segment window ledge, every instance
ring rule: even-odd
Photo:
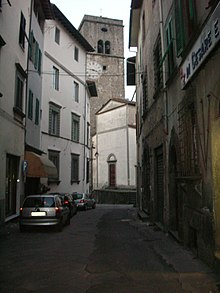
[[[26,116],[21,109],[15,106],[14,108],[13,106],[13,112],[21,117],[22,119]]]
[[[80,180],[71,180],[71,184],[77,183],[78,185],[80,182]]]
[[[49,179],[48,177],[48,184],[55,184],[59,185],[61,181],[61,180],[56,179],[58,180],[54,179]]]

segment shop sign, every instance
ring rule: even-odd
[[[220,3],[219,3],[203,29],[200,35],[183,64],[182,64],[180,72],[181,80],[181,88],[183,89],[188,82],[201,65],[212,50],[220,39]]]

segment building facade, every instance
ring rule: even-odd
[[[92,162],[93,170],[92,174],[93,184],[93,189],[115,188],[120,189],[136,189],[136,183],[136,128],[135,111],[136,113],[135,103],[124,99],[111,99],[96,113],[97,126],[96,135],[93,136]]]
[[[23,176],[22,169],[24,158],[25,124],[25,92],[27,73],[28,42],[25,34],[28,34],[29,28],[29,17],[30,1],[27,3],[23,1],[10,1],[6,1],[4,6],[1,1],[0,14],[0,138],[1,136],[0,151],[1,155],[0,159],[1,163],[0,178],[0,221],[2,222],[18,215],[20,204],[20,198],[24,194],[23,185]]]
[[[91,97],[90,103],[91,105],[91,134],[94,135],[96,130],[96,119],[95,114],[110,98],[124,98],[125,93],[124,84],[124,44],[123,25],[123,21],[109,18],[84,15],[81,23],[78,29],[81,33],[94,48],[94,52],[89,52],[87,55],[87,75],[89,80],[96,82],[97,90],[97,97]]]
[[[130,32],[129,46],[138,48],[136,59],[137,115],[137,135],[138,203],[140,208],[148,213],[151,218],[193,250],[195,254],[210,264],[214,264],[219,257],[220,246],[219,205],[219,154],[217,150],[219,146],[219,118],[220,74],[218,68],[220,60],[219,31],[220,5],[219,1],[198,1],[194,0],[180,1],[175,0],[165,1],[144,1],[132,0],[131,5]]]
[[[55,19],[46,21],[44,51],[43,80],[42,129],[41,135],[42,143],[42,148],[49,158],[57,168],[57,176],[48,178],[48,186],[51,192],[89,192],[89,169],[90,147],[90,93],[92,88],[92,84],[86,82],[86,55],[87,51],[94,51],[91,46],[55,5],[52,5]]]

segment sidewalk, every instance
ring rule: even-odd
[[[182,284],[183,288],[188,292],[195,292],[191,290],[195,284],[195,278],[197,281],[198,293],[203,292],[203,288],[204,284],[210,284],[210,288],[213,288],[208,293],[220,292],[220,274],[219,274],[199,259],[193,255],[192,251],[182,246],[170,235],[166,233],[161,230],[155,225],[147,221],[146,213],[138,213],[140,224],[136,227],[143,236],[145,240],[152,243],[152,248],[158,256],[162,258],[169,266],[173,268],[175,272],[179,273],[179,280]]]

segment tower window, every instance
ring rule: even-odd
[[[100,40],[98,42],[98,53],[103,53],[103,42],[104,41]]]
[[[108,30],[108,29],[104,27],[100,29],[104,32],[107,32]]]
[[[106,41],[105,44],[105,54],[110,54],[110,41]]]

